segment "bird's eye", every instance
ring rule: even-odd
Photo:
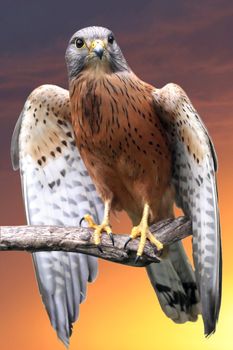
[[[78,37],[75,41],[75,44],[77,48],[81,48],[85,46],[85,43],[83,39],[79,38]]]
[[[113,44],[114,40],[115,40],[113,35],[111,33],[108,37],[108,43]]]

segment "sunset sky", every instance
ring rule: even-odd
[[[87,301],[81,306],[80,318],[74,328],[70,349],[91,350],[152,350],[156,349],[191,350],[233,350],[232,326],[233,322],[232,230],[233,164],[233,40],[233,0],[157,0],[75,1],[47,0],[40,1],[18,0],[2,0],[1,4],[0,25],[0,108],[0,225],[13,225],[26,224],[18,174],[13,172],[10,161],[10,141],[14,126],[25,101],[32,89],[44,83],[53,83],[67,88],[67,78],[64,54],[69,39],[76,30],[89,25],[101,25],[112,29],[130,66],[139,77],[157,87],[161,87],[171,81],[181,85],[187,93],[206,124],[215,144],[219,161],[218,183],[223,245],[223,298],[217,332],[208,339],[204,338],[202,321],[177,326],[164,316],[144,270],[100,261],[99,276],[95,284],[89,285]],[[50,324],[38,292],[30,255],[26,253],[2,252],[0,256],[0,350],[64,350]],[[128,219],[123,215],[114,227],[119,232],[127,232],[131,228]]]

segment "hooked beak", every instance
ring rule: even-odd
[[[105,43],[101,40],[94,40],[93,42],[92,40],[90,51],[93,51],[96,55],[97,57],[98,55],[99,59],[102,59],[105,47]]]

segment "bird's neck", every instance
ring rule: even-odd
[[[110,63],[105,60],[104,59],[102,60],[98,60],[94,63],[96,64],[91,64],[86,67],[87,68],[83,70],[83,74],[89,77],[99,79],[97,78],[103,77],[107,74],[111,74],[113,73],[109,64]]]

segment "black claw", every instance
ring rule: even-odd
[[[140,258],[140,257],[141,256],[137,255],[134,262],[136,264],[139,262]]]
[[[102,254],[103,252],[102,248],[100,244],[97,244],[97,247]]]
[[[132,239],[130,236],[125,243],[124,246],[124,248],[125,250],[128,244]]]
[[[85,221],[85,217],[83,217],[80,219],[79,226],[81,227],[83,221]]]
[[[113,232],[109,233],[109,236],[112,242],[113,247],[114,245],[114,238],[112,233]]]

